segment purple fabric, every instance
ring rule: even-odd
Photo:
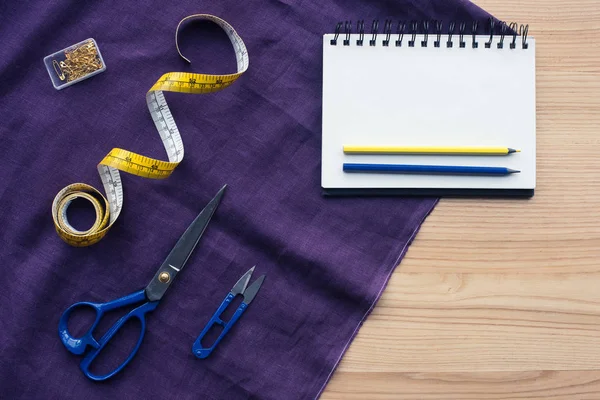
[[[480,21],[480,33],[489,15],[465,0],[338,1],[211,1],[79,2],[66,1],[4,2],[0,5],[0,75],[1,79],[0,170],[0,399],[313,399],[321,393],[350,342],[379,297],[389,277],[437,199],[422,198],[323,198],[320,193],[322,34],[332,32],[337,21],[380,18]],[[174,44],[175,26],[184,16],[199,13],[213,14],[228,21],[246,41],[251,67],[231,88],[208,96],[165,93],[183,136],[186,158],[169,179],[156,181],[123,174],[125,201],[123,214],[104,240],[88,248],[72,248],[55,234],[50,211],[52,199],[61,188],[73,182],[85,182],[102,189],[95,166],[113,146],[162,159],[166,158],[145,103],[145,93],[164,72],[175,71],[222,73],[235,72],[235,57],[225,34],[211,23],[187,27],[182,38],[183,53],[193,60],[189,66],[178,57]],[[65,351],[57,334],[58,319],[65,308],[76,301],[108,301],[145,287],[185,227],[225,182],[230,186],[218,211],[190,262],[147,322],[146,336],[138,354],[122,373],[102,384],[84,378],[78,367],[80,358]],[[266,273],[266,281],[253,304],[209,359],[199,361],[191,353],[192,343],[239,276],[256,263],[256,276]],[[42,61],[44,56],[89,37],[96,38],[108,67],[106,72],[59,92],[53,88]],[[139,331],[128,328],[97,366],[99,372],[127,354]]]

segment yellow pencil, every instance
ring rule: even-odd
[[[520,150],[504,147],[438,147],[416,146],[412,147],[402,146],[344,146],[343,151],[347,154],[426,154],[449,155],[507,155],[513,153],[520,152]]]

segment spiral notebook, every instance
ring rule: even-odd
[[[337,24],[335,31],[323,35],[322,150],[321,186],[325,195],[397,194],[401,195],[462,196],[532,196],[536,185],[536,134],[535,39],[527,35],[528,26],[491,22],[484,35],[474,22],[430,26],[428,22],[405,24],[386,20],[380,29],[377,20],[365,27],[365,22]],[[344,163],[397,164],[505,167],[521,172],[502,176],[377,173],[348,173],[343,170]],[[520,152],[504,156],[368,154],[344,154],[343,146],[453,146],[476,147],[495,146],[519,149]]]

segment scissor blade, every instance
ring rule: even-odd
[[[252,274],[255,268],[255,266],[254,266],[244,274],[237,282],[231,290],[230,294],[231,293],[235,295],[244,293],[244,291],[245,291]]]
[[[205,207],[190,225],[178,241],[159,269],[146,289],[146,295],[150,301],[160,300],[172,282],[177,273],[182,270],[206,229],[222,198],[226,187],[225,184],[215,196]]]
[[[244,298],[244,303],[249,304],[250,304],[255,297],[261,286],[265,278],[265,275],[261,275],[257,280],[253,282],[243,294]]]
[[[191,254],[195,248],[207,227],[223,196],[226,187],[225,185],[205,207],[191,224],[178,241],[169,255],[165,260],[163,264],[167,264],[180,270],[184,267]]]

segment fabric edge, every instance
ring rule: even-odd
[[[392,275],[401,262],[409,247],[411,245],[426,219],[431,213],[439,202],[440,198],[436,198],[421,219],[410,236],[408,240],[401,249],[398,255],[394,260],[394,263],[389,273],[386,277],[379,291],[373,300],[371,304],[355,328],[352,334],[343,348],[338,358],[335,362],[326,378],[314,399],[318,400],[324,391],[342,359],[351,344],[355,338],[359,330],[373,310],[380,299],[389,282]]]

